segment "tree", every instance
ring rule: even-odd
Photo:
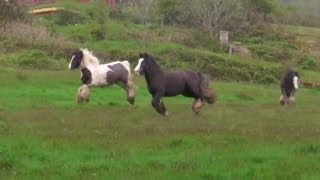
[[[152,9],[154,6],[154,0],[133,0],[132,2],[135,10],[135,14],[139,19],[141,24],[143,24],[143,34],[141,40],[143,47],[146,48],[147,42],[147,26],[148,22],[152,19]]]
[[[248,17],[250,21],[254,21],[254,23],[258,20],[259,22],[261,19],[260,20],[261,16],[263,21],[266,21],[267,15],[269,15],[273,13],[276,9],[276,2],[273,0],[244,0],[245,6],[245,7],[248,11]]]
[[[192,1],[192,9],[198,20],[198,23],[207,29],[210,33],[210,37],[213,38],[215,37],[214,34],[218,34],[221,30],[227,30],[235,32],[239,31],[245,23],[245,11],[241,2],[237,0],[200,0],[196,1]]]
[[[3,28],[9,22],[14,21],[18,21],[27,20],[28,18],[28,17],[24,9],[21,7],[17,5],[16,1],[11,1],[13,0],[7,1],[1,0],[0,3],[0,10],[1,8],[0,15],[0,24]]]

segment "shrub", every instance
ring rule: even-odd
[[[247,60],[241,59],[235,56],[231,56],[222,54],[218,54],[206,51],[192,50],[183,50],[183,51],[172,53],[167,54],[166,58],[167,67],[174,67],[170,64],[175,64],[179,61],[186,62],[185,67],[187,63],[188,68],[206,73],[215,79],[229,80],[238,81],[248,81],[260,83],[272,83],[276,82],[280,79],[283,67],[280,65],[273,64],[261,62],[254,60]],[[162,55],[154,55],[158,57]]]
[[[46,40],[51,38],[51,34],[49,33],[45,27],[37,25],[31,23],[15,22],[11,22],[7,24],[6,23],[5,27],[1,28],[0,36],[4,37],[11,38],[21,39],[29,41]]]
[[[83,17],[79,14],[78,13],[66,10],[59,10],[57,14],[55,20],[55,24],[60,25],[69,25],[80,24],[84,22],[85,21],[84,17]]]
[[[16,1],[11,1],[13,0],[8,1],[4,0],[1,0],[0,3],[0,10],[1,8],[0,15],[0,24],[1,26],[5,26],[6,23],[9,23],[15,21],[23,21],[28,20],[28,16],[24,8],[23,7],[18,5]]]
[[[52,70],[56,70],[63,69],[65,60],[64,62],[59,59],[53,59],[42,51],[38,50],[29,50],[27,51],[23,51],[17,52],[13,54],[8,55],[1,61],[6,64],[16,66],[23,68],[42,69]]]
[[[304,54],[302,58],[298,61],[298,65],[303,69],[305,69],[309,70],[315,67],[316,65],[316,61],[311,55],[305,54]]]
[[[94,40],[98,41],[100,40],[104,40],[106,37],[106,29],[103,25],[99,25],[97,26],[91,30],[90,35],[91,33],[91,38]]]

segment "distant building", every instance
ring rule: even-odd
[[[53,3],[59,0],[17,0],[17,3],[21,5],[36,5],[46,3]],[[105,0],[106,3],[113,8],[115,8],[117,5],[121,0]],[[90,2],[95,0],[77,0],[79,2],[88,3]]]
[[[105,0],[106,3],[113,8],[115,8],[121,0]],[[95,0],[78,0],[78,2],[88,3],[93,1]]]
[[[57,1],[58,0],[17,0],[17,3],[21,5],[36,5],[44,3],[53,3]]]

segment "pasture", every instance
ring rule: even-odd
[[[191,110],[192,99],[180,97],[165,98],[165,103],[171,114],[168,118],[160,115],[151,107],[151,98],[146,89],[145,80],[141,77],[133,78],[137,85],[136,105],[132,106],[126,101],[125,91],[116,86],[107,88],[93,89],[90,104],[76,105],[75,93],[80,84],[79,71],[51,71],[15,70],[8,68],[1,68],[0,75],[0,177],[7,179],[40,179],[44,178],[81,179],[210,179],[320,179],[320,120],[319,106],[320,98],[320,91],[301,88],[297,94],[297,105],[293,107],[280,107],[278,100],[280,93],[278,85],[260,85],[245,83],[215,82],[211,84],[218,93],[218,102],[212,106],[206,105],[197,117]]]

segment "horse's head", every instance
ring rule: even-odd
[[[140,52],[139,57],[139,58],[137,66],[134,68],[134,72],[138,75],[144,74],[145,73],[146,63],[146,59],[150,58],[148,57],[150,56],[146,53],[142,54]]]
[[[69,69],[72,70],[79,68],[83,59],[84,56],[83,51],[79,50],[80,51],[73,52],[72,55],[70,62],[68,66]]]

